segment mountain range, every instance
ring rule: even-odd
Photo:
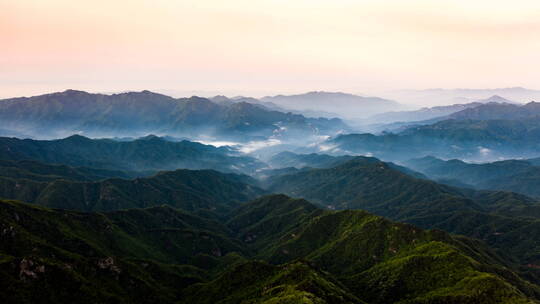
[[[515,104],[504,93],[525,91],[511,88],[485,100],[409,111],[391,100],[340,93],[319,92],[257,99],[249,97],[175,98],[147,91],[106,95],[72,90],[32,97],[0,100],[0,133],[16,137],[0,137],[0,298],[2,303],[100,303],[249,304],[300,303],[307,304],[370,303],[375,304],[540,303],[540,107],[537,103]],[[394,110],[377,118],[407,117],[412,120],[388,125],[389,130],[375,134],[356,133],[340,119],[308,118],[312,115],[332,116],[336,108],[339,116],[354,118]],[[452,93],[481,95],[487,92],[460,90]]]
[[[537,250],[537,229],[540,225],[540,203],[532,198],[511,192],[495,191],[477,191],[444,185],[422,178],[415,177],[400,171],[385,163],[372,158],[360,157],[331,168],[304,170],[270,177],[268,190],[306,199],[330,209],[361,209],[395,220],[411,223],[424,228],[436,228],[484,240],[492,247],[499,250],[501,254],[511,254],[525,271],[536,271],[533,265],[540,265],[540,255]]]
[[[442,158],[457,158],[475,161],[491,161],[503,158],[531,158],[540,156],[540,147],[538,143],[540,139],[540,116],[524,119],[486,120],[448,119],[431,124],[412,126],[398,133],[383,133],[379,135],[375,135],[368,133],[339,135],[324,142],[301,150],[303,152],[320,152],[338,154],[352,154],[373,155],[386,160],[401,161],[431,155]]]
[[[520,105],[504,103],[490,103],[481,105],[477,107],[470,108],[451,114],[446,118],[450,119],[458,119],[465,120],[463,119],[478,120],[513,120],[526,119],[540,116],[540,103],[536,102],[531,102],[524,105]]]
[[[416,104],[435,104],[440,105],[460,103],[468,103],[476,100],[488,98],[490,96],[497,95],[516,102],[523,103],[540,100],[540,91],[521,87],[510,87],[506,88],[484,89],[442,89],[438,88],[434,89],[418,90],[403,90],[388,92],[382,96],[409,103]]]
[[[477,100],[470,103],[430,107],[425,107],[418,110],[406,111],[396,111],[378,114],[373,116],[368,119],[369,122],[383,124],[401,122],[424,123],[422,122],[435,119],[438,120],[444,120],[448,116],[454,113],[481,106],[485,104],[510,104],[514,104],[513,102],[497,95],[495,95],[485,99]]]
[[[312,135],[330,135],[349,127],[340,119],[314,118],[307,118],[301,115],[276,111],[253,103],[248,98],[241,102],[217,103],[205,98],[195,97],[177,99],[164,95],[148,91],[123,93],[109,95],[88,93],[83,91],[67,90],[67,91],[36,96],[0,100],[0,119],[7,136],[15,133],[47,138],[67,136],[78,132],[90,136],[143,136],[149,134],[165,134],[179,137],[186,136],[197,138],[205,136],[231,140],[246,141],[274,136],[282,138]]]
[[[428,156],[423,158],[413,159],[406,162],[407,166],[423,173],[429,177],[444,183],[451,184],[456,183],[468,185],[472,188],[482,189],[503,190],[516,192],[535,197],[540,197],[540,168],[532,162],[525,160],[508,160],[489,163],[469,163],[456,159],[446,161],[433,157]]]
[[[230,174],[225,174],[211,170],[199,170],[195,171],[184,169],[173,171],[161,172],[151,177],[131,179],[111,178],[95,181],[81,181],[65,179],[59,179],[47,182],[34,180],[27,178],[17,178],[3,177],[0,172],[0,197],[19,200],[53,208],[69,209],[85,211],[108,211],[133,208],[142,208],[165,204],[191,212],[209,210],[219,213],[228,205],[232,205],[247,201],[265,193],[252,184],[249,177]]]
[[[165,206],[103,213],[86,213],[40,208],[12,201],[0,201],[0,223],[2,230],[0,269],[2,276],[0,288],[4,301],[22,303],[50,302],[67,303],[75,301],[79,303],[237,303],[368,303],[529,303],[540,295],[539,289],[517,274],[505,260],[478,241],[449,235],[441,231],[426,231],[410,225],[395,223],[362,211],[324,211],[303,200],[294,200],[282,195],[263,197],[234,210],[225,221],[215,221]]]
[[[254,171],[266,165],[251,157],[246,156],[228,147],[217,148],[213,146],[184,140],[177,142],[170,141],[156,136],[149,136],[135,140],[121,141],[109,139],[90,139],[76,134],[67,138],[56,140],[40,140],[9,138],[0,138],[0,159],[7,160],[33,160],[48,163],[63,164],[76,167],[91,167],[112,170],[143,171],[150,171],[173,170],[181,168],[190,169],[214,169],[226,172],[246,173]]]
[[[407,107],[394,101],[376,97],[367,97],[338,92],[313,91],[304,94],[267,96],[260,99],[261,101],[271,103],[286,108],[299,111],[307,111],[311,112],[316,111],[325,116],[324,113],[335,113],[347,119],[352,119],[365,118],[375,114],[403,109]]]

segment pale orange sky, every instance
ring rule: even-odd
[[[390,89],[444,87],[488,88],[518,86],[540,89],[540,1],[458,0],[355,1],[349,0],[111,0],[76,1],[69,0],[0,0],[0,97],[28,95],[72,88],[100,92],[149,89],[179,95],[223,93],[229,95],[241,94],[258,96],[281,93],[295,93],[313,90],[345,91],[355,93],[372,93]]]

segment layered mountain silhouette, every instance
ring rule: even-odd
[[[213,146],[184,140],[177,142],[170,141],[156,136],[150,136],[134,140],[122,141],[107,139],[92,139],[77,135],[57,140],[39,140],[8,138],[0,138],[0,159],[9,160],[33,160],[48,163],[63,164],[76,167],[90,167],[113,170],[142,171],[150,171],[173,170],[180,168],[191,169],[214,169],[226,172],[252,172],[265,165],[256,159],[238,153],[226,147],[217,148]]]
[[[535,197],[540,197],[540,168],[532,162],[525,160],[510,160],[477,164],[464,162],[456,159],[446,161],[432,157],[423,157],[425,158],[413,159],[406,163],[409,167],[413,168],[425,174],[431,178],[446,183],[458,182],[469,185],[474,188],[512,191]]]
[[[540,91],[521,87],[510,87],[506,88],[482,89],[469,89],[465,88],[455,89],[444,89],[438,88],[422,90],[404,90],[389,92],[386,95],[397,100],[401,100],[415,104],[436,104],[440,105],[460,103],[465,103],[488,98],[495,95],[500,96],[503,98],[517,102],[524,103],[533,100],[540,100]]]
[[[176,99],[168,96],[148,91],[123,93],[110,95],[89,93],[82,91],[68,90],[63,92],[35,96],[0,100],[0,119],[7,135],[12,135],[10,130],[39,137],[61,137],[81,132],[91,136],[139,136],[149,134],[162,134],[197,137],[208,136],[245,141],[262,137],[278,136],[283,137],[299,135],[328,135],[348,128],[340,119],[308,118],[301,115],[276,111],[252,102],[248,97],[239,102],[217,103],[205,98],[196,97]]]
[[[318,150],[326,153],[341,154],[369,154],[388,160],[397,160],[402,161],[414,158],[433,155],[443,158],[459,158],[469,160],[487,161],[502,158],[530,158],[540,155],[539,137],[540,133],[540,117],[533,117],[525,119],[484,120],[450,119],[427,125],[413,126],[397,133],[385,133],[378,135],[368,133],[339,135],[317,146]]]
[[[337,109],[347,118],[402,109],[391,100],[338,93],[321,92],[256,99],[248,97],[176,98],[147,91],[105,95],[72,90],[39,96],[0,100],[0,133],[21,138],[0,137],[0,298],[2,303],[262,303],[372,303],[429,304],[464,303],[540,303],[540,115],[539,103],[515,104],[499,96],[451,106],[385,114],[412,119],[391,133],[352,133],[341,119],[307,118],[319,112],[323,117]],[[27,137],[69,137],[48,140],[20,139]],[[100,140],[76,134],[110,137]],[[217,147],[198,142],[216,142]],[[492,161],[478,163],[467,160]]]
[[[336,113],[343,117],[351,119],[354,118],[365,118],[374,114],[397,110],[406,107],[394,101],[376,97],[367,97],[338,92],[313,91],[304,94],[290,95],[280,95],[263,97],[259,100],[267,102],[283,107],[299,111],[317,112],[326,117],[325,113]]]
[[[418,110],[408,111],[397,111],[384,113],[372,116],[367,120],[373,123],[388,124],[388,123],[407,122],[410,124],[429,124],[430,122],[434,122],[450,118],[452,114],[466,110],[476,108],[476,107],[490,105],[495,107],[497,105],[515,105],[513,102],[498,95],[495,95],[488,98],[475,101],[470,103],[460,104],[455,104],[442,106],[428,107],[422,108]],[[387,128],[392,125],[385,127]]]
[[[540,103],[536,102],[530,102],[524,105],[520,105],[504,103],[490,103],[481,105],[477,107],[466,109],[452,114],[447,117],[449,119],[458,119],[465,120],[463,119],[478,120],[515,120],[532,118],[540,116]]]

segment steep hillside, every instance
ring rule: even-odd
[[[214,256],[216,260],[229,252],[242,252],[241,244],[226,237],[226,228],[217,223],[165,207],[157,207],[153,209],[121,211],[109,214],[73,212],[47,209],[9,201],[0,201],[0,225],[1,229],[0,256],[0,292],[3,303],[172,303],[178,300],[182,289],[205,278],[206,274],[202,269],[189,265],[199,255]]]
[[[276,266],[257,261],[253,261],[239,266],[214,281],[207,283],[196,284],[184,291],[182,303],[235,304],[247,302],[252,303],[292,303],[304,304],[317,303],[364,303],[355,296],[340,283],[334,279],[328,274],[307,263],[302,261]]]
[[[536,287],[522,280],[503,266],[505,262],[478,241],[453,237],[441,231],[426,231],[407,224],[397,224],[363,211],[314,211],[306,201],[289,199],[285,196],[267,196],[240,208],[242,216],[229,221],[229,227],[250,239],[246,240],[252,248],[258,248],[258,256],[274,263],[282,263],[302,258],[332,274],[361,299],[369,303],[416,303],[424,301],[431,303],[447,303],[453,301],[457,303],[502,302],[522,301],[520,293],[515,289],[508,282],[530,295],[537,293]],[[270,223],[283,227],[282,233],[276,230],[269,236],[263,227],[276,227]],[[300,219],[299,224],[291,225],[287,219],[294,214]],[[270,213],[261,211],[269,203],[274,211]],[[259,225],[253,223],[269,223]]]
[[[270,191],[285,193],[295,197],[301,197],[331,209],[361,209],[396,220],[412,223],[425,228],[439,228],[450,232],[462,234],[485,240],[490,245],[514,256],[521,265],[540,264],[538,252],[539,244],[534,227],[540,224],[540,204],[535,200],[528,197],[506,192],[479,192],[451,187],[427,180],[415,178],[393,169],[383,162],[367,162],[360,158],[333,168],[325,169],[313,169],[295,173],[282,175],[271,178]],[[519,240],[506,238],[506,235],[517,235],[518,231],[524,231],[532,228],[530,233],[521,235]]]
[[[227,225],[166,206],[101,213],[87,213],[48,209],[11,201],[0,201],[0,272],[2,276],[0,294],[4,301],[22,303],[50,302],[63,303],[236,303],[244,301],[252,303],[380,303],[529,303],[531,298],[540,298],[539,288],[518,277],[509,264],[478,241],[449,235],[440,231],[427,231],[405,224],[397,224],[362,211],[324,211],[306,202],[278,195],[264,197],[232,211]]]

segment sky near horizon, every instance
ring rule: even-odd
[[[405,1],[301,0],[104,0],[83,1],[63,0],[0,0],[0,97],[30,95],[72,88],[96,92],[110,92],[148,89],[176,95],[211,95],[216,94],[261,96],[271,94],[324,90],[374,94],[380,91],[395,89],[452,88],[456,87],[487,88],[521,86],[540,90],[540,0],[501,1],[497,0],[409,0]]]

